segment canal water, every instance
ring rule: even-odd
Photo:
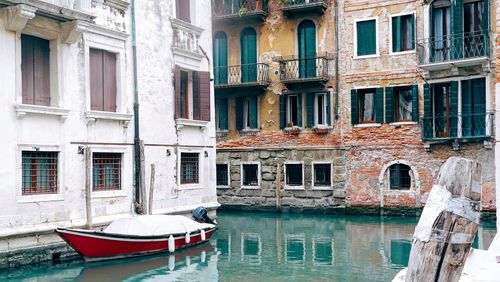
[[[416,218],[388,218],[360,216],[308,215],[291,215],[256,213],[219,212],[219,229],[210,242],[172,255],[164,254],[140,258],[99,263],[86,264],[81,260],[48,265],[32,266],[9,271],[0,272],[0,281],[239,281],[391,281],[397,272],[406,266],[411,246],[410,242],[417,220]],[[496,232],[494,226],[482,224],[476,237],[475,246],[484,249],[488,247]]]

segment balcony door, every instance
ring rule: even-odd
[[[309,20],[305,20],[300,23],[298,27],[298,44],[299,66],[299,78],[307,78],[316,77],[316,31],[315,24]]]
[[[450,84],[448,83],[442,83],[433,85],[432,98],[433,103],[433,107],[434,127],[435,137],[440,138],[445,138],[450,136],[451,126],[451,122],[450,111],[451,113]]]
[[[244,29],[241,33],[241,83],[250,82],[257,82],[257,39],[256,32],[253,28],[249,27]]]
[[[486,101],[485,78],[480,78],[478,79],[468,80],[462,81],[462,136],[465,137],[473,137],[484,136],[486,133]]]
[[[484,12],[484,5],[483,1],[478,1],[474,2],[464,3],[464,53],[465,57],[478,57],[486,55],[486,45],[487,25],[485,25]],[[482,31],[485,26],[486,30]]]
[[[451,35],[451,22],[450,5],[450,1],[445,1],[442,0],[434,2],[431,13],[432,19],[432,29],[431,29],[433,36],[430,43],[432,47],[430,51],[430,61],[435,62],[446,61],[450,59]]]
[[[223,84],[227,84],[228,80],[228,45],[227,36],[224,32],[220,31],[215,34],[213,44],[213,52],[214,68],[215,84],[218,85]]]

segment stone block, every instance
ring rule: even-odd
[[[275,180],[276,177],[275,177],[273,173],[263,173],[262,176],[262,180],[268,181],[272,181]]]
[[[9,250],[14,250],[36,246],[38,245],[38,241],[36,237],[37,236],[23,236],[25,237],[12,238],[8,239],[8,246]]]
[[[260,154],[260,158],[262,159],[266,159],[270,158],[271,155],[269,151],[262,151]]]
[[[346,191],[344,190],[333,190],[333,197],[339,199],[345,199],[346,197]]]

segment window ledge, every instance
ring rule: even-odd
[[[216,187],[218,189],[228,189],[232,188],[228,185],[221,185]]]
[[[115,190],[111,191],[92,191],[91,199],[92,198],[109,198],[122,197],[126,197],[128,196],[126,192],[122,190]]]
[[[24,203],[45,202],[64,201],[64,196],[61,194],[41,194],[37,195],[23,195],[18,197],[17,202],[20,203]]]
[[[287,128],[282,129],[287,132],[293,130],[297,130],[301,131],[304,130],[304,127],[294,127],[296,128],[289,127],[285,127]]]
[[[260,189],[260,186],[241,186],[241,189],[250,190],[256,190]]]
[[[353,58],[354,60],[363,59],[377,58],[380,57],[380,54],[376,54],[372,55],[368,55],[358,56],[353,56]]]
[[[133,115],[129,114],[119,113],[114,112],[94,111],[86,111],[85,114],[87,119],[87,123],[93,123],[97,120],[108,120],[119,121],[124,123],[124,127],[127,127],[133,116]]]
[[[224,130],[218,129],[217,128],[216,133],[226,134],[229,133],[229,130],[225,129]]]
[[[67,117],[70,111],[69,109],[54,107],[43,106],[24,104],[17,104],[15,105],[14,105],[17,117],[22,118],[28,114],[42,115],[53,116],[59,116],[61,120],[62,121],[66,120]]]
[[[331,191],[333,190],[332,187],[328,186],[313,186],[311,189],[311,190],[316,191]]]
[[[181,119],[176,119],[176,123],[177,129],[180,129],[186,126],[189,127],[197,127],[201,129],[203,129],[207,126],[208,122],[209,121],[193,120],[189,119],[185,119],[179,118]]]
[[[397,126],[408,125],[416,125],[419,123],[417,122],[412,121],[408,121],[406,122],[397,122],[389,123],[389,125],[397,127]]]
[[[416,50],[414,50],[416,49],[407,51],[395,52],[390,52],[389,55],[391,56],[406,55],[412,54],[416,54]]]
[[[285,185],[284,189],[287,190],[293,190],[291,191],[296,190],[301,191],[305,190],[304,186],[289,186]]]
[[[367,123],[365,124],[357,124],[353,126],[356,128],[371,128],[380,127],[383,125],[379,123]]]
[[[196,183],[192,184],[180,184],[178,187],[178,189],[179,191],[184,190],[198,190],[203,189],[203,186],[199,183]]]

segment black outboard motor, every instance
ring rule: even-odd
[[[194,220],[198,222],[205,223],[216,224],[215,220],[212,220],[208,215],[208,211],[205,207],[201,207],[201,206],[194,210],[192,216]]]

